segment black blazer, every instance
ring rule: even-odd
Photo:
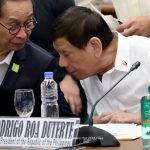
[[[41,98],[40,85],[44,78],[44,72],[47,71],[53,71],[55,74],[57,69],[57,64],[53,56],[52,56],[47,52],[38,46],[29,41],[28,41],[25,46],[21,49],[15,52],[12,58],[10,65],[3,81],[0,87],[0,116],[17,116],[17,114],[14,107],[14,93],[15,89],[21,89],[25,88],[28,89],[32,89],[34,90],[35,100],[35,107],[32,116],[41,116]],[[59,93],[58,95],[59,99],[58,101],[60,113],[60,116],[74,116],[71,112],[68,104],[64,98],[63,94],[62,94],[59,89]],[[18,72],[13,71],[12,69],[13,63],[14,63],[20,66]]]

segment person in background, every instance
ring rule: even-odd
[[[51,39],[50,41],[49,33],[50,27],[54,20],[63,12],[70,7],[74,7],[75,5],[74,0],[34,0],[34,17],[36,18],[37,22],[37,23],[31,34],[30,39],[32,41],[37,44],[43,48],[51,54],[58,60],[59,56],[55,49],[53,47]],[[68,102],[73,113],[81,117],[81,120],[83,123],[87,115],[86,101],[86,97],[84,92],[79,82],[80,81],[75,80],[71,75],[70,76],[64,68],[59,67],[58,69],[57,76],[59,80],[61,90],[62,90],[67,101]]]
[[[106,96],[98,103],[95,109],[95,115],[93,119],[95,123],[141,123],[140,107],[140,103],[141,97],[147,93],[147,88],[150,83],[150,77],[149,79],[150,71],[150,60],[149,62],[150,54],[150,39],[145,37],[138,36],[134,36],[126,37],[116,32],[111,32],[108,26],[101,16],[96,12],[84,7],[75,7],[70,9],[69,9],[63,14],[57,18],[52,26],[50,36],[53,42],[54,47],[58,52],[60,56],[59,63],[60,67],[66,67],[69,73],[81,80],[81,82],[86,94],[88,103],[88,113],[90,114],[92,108],[96,101],[100,99],[113,85],[129,71],[133,63],[139,61],[141,64],[139,68],[131,73],[123,80]]]
[[[150,37],[150,16],[134,16],[136,17],[132,17],[128,19],[129,20],[123,22],[117,29],[117,31],[123,34],[124,36],[137,35],[148,37]]]
[[[14,93],[16,89],[33,89],[35,97],[35,107],[33,112],[33,116],[41,116],[41,98],[40,85],[44,78],[44,71],[53,71],[55,74],[57,67],[57,63],[53,56],[51,55],[35,44],[28,40],[33,28],[35,27],[36,21],[33,15],[33,9],[32,0],[0,0],[0,38],[1,36],[0,43],[0,97],[1,101],[0,110],[0,116],[16,116],[17,114],[14,107]],[[61,91],[59,90],[58,98],[59,96],[58,105],[59,103],[60,116],[75,116],[71,111],[68,104],[65,100]],[[56,75],[55,78],[57,81]]]
[[[120,0],[112,0],[117,16],[117,17],[122,23],[122,24],[117,30],[121,33],[126,36],[135,35],[145,36],[148,37],[150,36],[150,32],[149,27],[150,29],[150,11],[149,6],[150,8],[150,1],[148,0],[127,0],[122,3],[120,3]]]

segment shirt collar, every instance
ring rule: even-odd
[[[4,60],[0,61],[0,64],[4,64],[5,63],[9,65],[10,65],[10,63],[14,53],[14,51],[13,51],[9,52],[9,53],[5,58]]]
[[[130,55],[129,46],[125,36],[124,36],[117,32],[118,36],[118,44],[116,56],[115,63],[114,67],[105,73],[107,74],[111,73],[115,70],[126,72],[128,72],[130,70],[131,64],[129,57]]]
[[[117,70],[127,72],[130,70],[131,64],[129,57],[130,55],[129,47],[128,43],[126,39],[126,37],[125,37],[119,33],[118,34],[118,46],[116,56],[114,69]]]

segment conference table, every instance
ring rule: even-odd
[[[147,148],[143,148],[142,142],[141,138],[139,138],[135,140],[125,141],[120,141],[120,147],[96,147],[98,148],[94,147],[96,148],[90,147],[85,147],[78,149],[81,150],[148,150]],[[0,148],[0,150],[21,150],[19,149],[24,150],[35,150],[32,148]],[[35,148],[37,150],[44,150],[44,149],[39,149]],[[45,149],[45,150],[47,150],[49,149]],[[69,150],[71,150],[70,148]]]
[[[120,147],[107,147],[103,148],[105,147],[97,148],[86,148],[86,150],[148,150],[145,148],[143,148],[142,141],[140,137],[139,139],[127,141],[120,141]]]

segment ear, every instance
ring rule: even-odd
[[[94,51],[94,54],[96,58],[100,57],[102,53],[102,44],[100,39],[96,37],[92,37],[89,41],[89,43],[92,47]]]

